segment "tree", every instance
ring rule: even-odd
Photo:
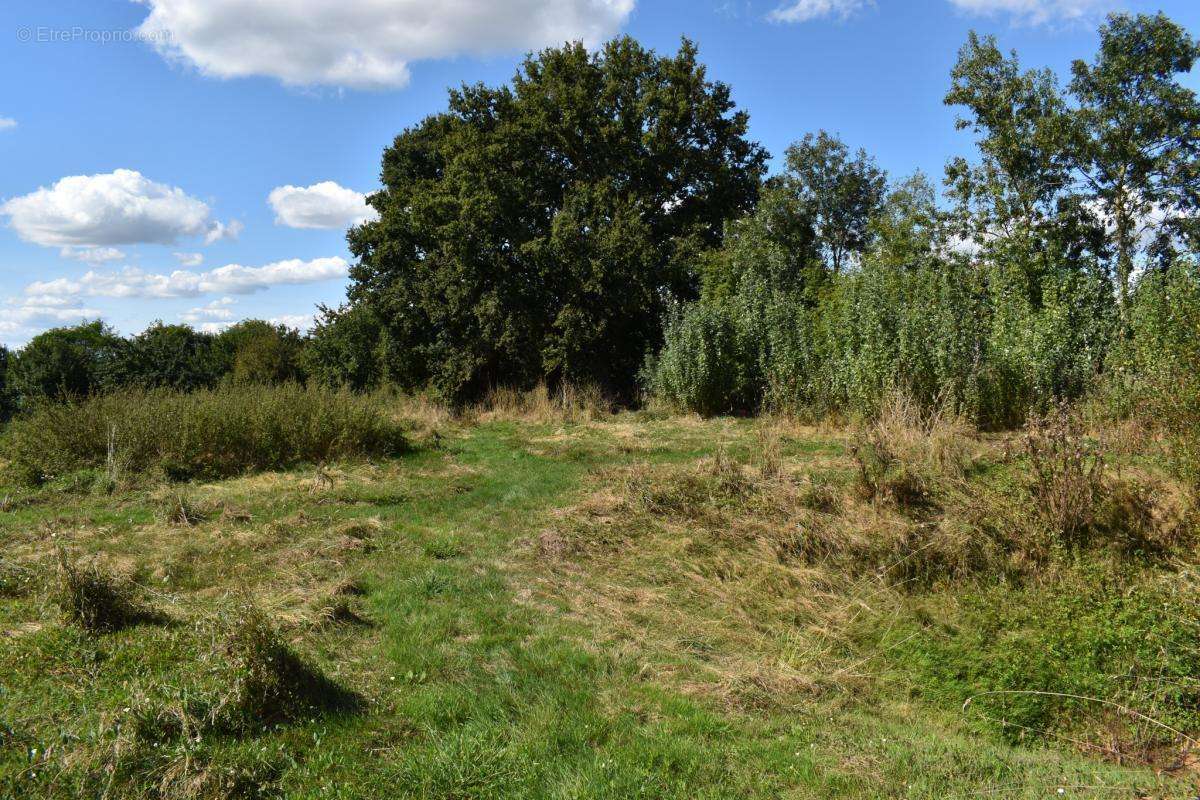
[[[829,276],[823,265],[811,210],[798,195],[795,184],[776,177],[767,181],[754,212],[728,224],[723,246],[706,254],[702,259],[703,299],[709,302],[719,302],[734,296],[743,280],[752,275],[767,289],[804,298],[807,303],[814,304],[822,287],[827,284]]]
[[[33,338],[16,356],[11,367],[12,388],[22,406],[47,399],[56,400],[88,396],[102,389],[109,380],[111,372],[123,357],[126,343],[100,320],[71,327],[63,327],[49,330]]]
[[[1128,325],[1130,281],[1142,243],[1156,240],[1154,234],[1191,232],[1195,225],[1192,213],[1200,203],[1200,107],[1194,92],[1178,83],[1178,75],[1190,73],[1200,53],[1200,44],[1181,27],[1161,13],[1154,16],[1113,14],[1100,29],[1100,50],[1094,62],[1074,61],[1070,88],[1079,105],[1074,117],[1072,159],[1111,233],[1121,317]]]
[[[335,309],[322,306],[316,325],[306,342],[303,357],[305,371],[311,379],[326,385],[362,390],[377,386],[384,378],[384,333],[379,320],[368,305],[358,305]]]
[[[384,153],[381,191],[370,198],[381,219],[354,229],[348,238],[357,262],[352,271],[351,304],[368,304],[389,332],[388,374],[401,385],[415,387],[429,381],[446,400],[467,401],[494,386],[573,381],[598,383],[617,394],[632,395],[636,370],[646,352],[661,339],[661,322],[671,301],[697,294],[697,254],[720,244],[725,222],[750,209],[757,195],[766,152],[746,138],[748,115],[735,109],[728,86],[708,79],[693,44],[685,40],[675,57],[662,57],[624,37],[591,54],[578,43],[528,56],[509,87],[468,86],[450,93],[448,110],[402,133]]]
[[[870,222],[880,207],[886,190],[886,175],[863,149],[852,155],[849,149],[841,140],[821,130],[817,135],[809,134],[789,148],[786,155],[787,171],[780,181],[796,195],[811,220],[828,268],[835,274],[840,273],[850,259],[864,252],[870,241]]]
[[[1035,308],[1040,306],[1043,280],[1060,268],[1071,268],[1069,255],[1061,250],[1073,240],[1062,237],[1059,227],[1065,224],[1077,233],[1088,224],[1097,225],[1075,198],[1069,147],[1070,125],[1068,108],[1053,73],[1048,70],[1023,71],[1016,54],[1002,55],[993,37],[982,38],[971,31],[952,72],[952,84],[944,102],[965,109],[955,126],[977,133],[981,162],[975,166],[960,158],[948,165],[946,181],[950,197],[958,207],[958,235],[981,246],[985,259],[1016,281],[1019,275],[1024,294]]]
[[[219,375],[230,375],[235,382],[272,384],[299,380],[303,377],[300,365],[303,340],[297,332],[282,325],[276,325],[260,320],[245,320],[223,331],[214,341],[214,355]]]
[[[165,387],[185,391],[189,391],[213,385],[219,377],[217,362],[213,352],[213,336],[195,331],[188,325],[167,325],[159,321],[131,339],[114,371],[115,383],[150,388]]]
[[[7,347],[0,345],[0,423],[6,422],[12,415],[15,409],[15,399],[10,384],[9,369],[12,358],[12,354]]]

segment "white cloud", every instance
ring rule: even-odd
[[[311,329],[315,324],[315,315],[311,314],[304,314],[294,315],[282,315],[268,320],[271,324],[283,326],[305,332]]]
[[[60,256],[67,259],[82,261],[91,264],[99,264],[114,261],[123,260],[127,255],[119,249],[108,247],[85,247],[67,246],[60,249]]]
[[[1119,8],[1123,4],[1118,0],[948,0],[957,8],[968,13],[991,16],[998,15],[1008,15],[1018,22],[1036,25],[1054,22],[1067,22],[1087,20],[1106,12]]]
[[[199,253],[177,252],[173,254],[182,267],[192,268],[202,266],[204,259],[204,255]]]
[[[230,324],[234,317],[233,307],[237,301],[231,297],[225,297],[200,307],[192,308],[180,315],[182,321],[195,324],[206,323],[221,323]]]
[[[233,220],[227,223],[223,223],[216,221],[210,224],[204,240],[205,245],[211,245],[220,241],[227,240],[236,240],[244,229],[244,224],[237,220]]]
[[[175,271],[168,274],[147,273],[133,267],[107,273],[89,271],[77,280],[64,278],[28,284],[24,292],[29,296],[143,298],[167,298],[196,297],[207,294],[250,294],[273,286],[303,284],[343,278],[348,274],[349,264],[339,256],[306,261],[295,259],[276,262],[259,267],[248,267],[232,263],[206,272]]]
[[[17,121],[11,118],[4,117],[0,117],[0,131],[16,128],[18,125]]]
[[[191,324],[199,331],[209,333],[220,333],[246,317],[236,313],[235,308],[237,301],[231,297],[225,297],[202,306],[190,309],[179,316],[181,321]],[[283,325],[303,332],[312,328],[315,323],[315,314],[286,314],[266,320],[273,325]]]
[[[344,187],[332,181],[325,181],[306,187],[288,185],[275,188],[268,196],[268,202],[275,211],[277,224],[293,228],[310,229],[343,229],[377,219],[378,215],[373,208],[366,205],[366,195]]]
[[[99,318],[102,314],[99,310],[83,307],[77,303],[58,298],[48,298],[33,296],[28,296],[17,300],[9,300],[8,305],[0,316],[0,336],[6,337],[10,343],[26,340],[43,329],[59,325],[74,324]]]
[[[769,19],[776,22],[791,23],[801,23],[817,19],[833,17],[845,19],[864,8],[871,0],[793,0],[777,8],[769,14]]]
[[[578,39],[594,45],[617,32],[634,8],[635,0],[418,0],[137,0],[151,9],[140,30],[165,57],[195,66],[204,74],[225,78],[269,76],[291,85],[321,85],[360,88],[391,88],[404,86],[409,81],[411,61],[536,48]]]
[[[71,247],[95,247],[141,243],[171,244],[181,237],[199,235],[208,230],[209,207],[203,202],[187,195],[180,189],[151,181],[136,171],[120,169],[108,174],[64,177],[50,188],[41,188],[30,194],[8,200],[0,206],[0,213],[8,216],[11,225],[21,239],[44,246]]]

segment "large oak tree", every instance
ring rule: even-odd
[[[383,154],[382,190],[370,199],[381,219],[353,230],[348,238],[358,262],[352,270],[351,304],[367,304],[386,328],[387,378],[409,387],[430,384],[446,399],[465,402],[498,385],[527,386],[537,383],[594,382],[617,394],[630,394],[638,365],[659,337],[665,310],[674,299],[695,296],[697,254],[720,244],[725,222],[753,208],[767,156],[747,135],[748,115],[735,109],[728,86],[708,79],[693,44],[685,40],[676,55],[665,58],[624,37],[593,53],[576,43],[528,57],[508,87],[467,86],[450,93],[448,109],[403,132]]]

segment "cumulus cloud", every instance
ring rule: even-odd
[[[139,0],[151,10],[139,29],[165,57],[194,66],[203,73],[222,78],[268,76],[294,86],[322,85],[355,88],[394,88],[408,83],[411,61],[535,48],[580,39],[594,45],[618,31],[635,6],[635,0],[456,0],[443,3],[426,0],[206,0]]]
[[[210,224],[205,236],[204,241],[206,245],[211,245],[224,240],[236,240],[244,229],[243,223],[237,220],[233,220],[227,223],[223,223],[216,221]]]
[[[1090,19],[1105,12],[1114,10],[1123,5],[1117,0],[948,0],[956,7],[964,12],[983,15],[1007,15],[1020,22],[1036,25],[1054,22],[1070,22]]]
[[[108,247],[80,247],[68,246],[60,249],[60,256],[67,259],[82,261],[91,264],[98,264],[125,259],[125,253],[119,249]]]
[[[844,19],[865,7],[870,0],[794,0],[777,8],[769,14],[769,20],[786,23],[801,23],[817,19],[834,17]]]
[[[177,252],[173,254],[182,267],[192,268],[197,267],[202,265],[205,257],[199,253]]]
[[[271,324],[279,325],[305,332],[311,329],[315,324],[315,315],[311,314],[292,314],[275,317],[268,320]]]
[[[17,127],[17,121],[11,118],[4,117],[0,117],[0,131],[8,130]]]
[[[186,194],[182,189],[151,181],[137,171],[121,169],[106,174],[64,177],[52,186],[7,201],[0,205],[0,213],[8,216],[10,225],[23,240],[45,246],[68,247],[102,247],[115,245],[145,243],[171,244],[182,237],[200,235],[208,230],[209,207],[203,202]]]
[[[299,229],[342,229],[377,219],[378,215],[373,208],[366,205],[366,196],[331,181],[325,181],[306,187],[288,185],[275,188],[268,196],[268,201],[275,212],[277,224]]]
[[[26,339],[40,330],[57,325],[73,324],[101,317],[100,310],[88,308],[63,298],[50,297],[27,296],[16,300],[10,300],[0,316],[0,335],[12,342]]]
[[[220,323],[231,324],[235,313],[232,308],[237,302],[233,297],[225,297],[200,307],[192,308],[180,315],[182,321],[193,324],[201,324]]]
[[[207,294],[249,294],[275,286],[302,284],[344,278],[348,273],[349,264],[339,256],[306,261],[295,259],[276,262],[259,267],[250,267],[232,264],[204,272],[176,271],[169,273],[148,273],[133,267],[106,273],[91,270],[78,279],[63,278],[29,284],[25,290],[26,296],[144,298],[164,299],[169,298],[196,297]]]

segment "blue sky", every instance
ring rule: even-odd
[[[0,270],[0,342],[15,347],[45,328],[100,315],[123,333],[137,332],[156,319],[215,328],[249,316],[305,325],[317,303],[338,304],[345,294],[345,226],[364,211],[358,196],[377,187],[380,154],[398,131],[443,108],[446,87],[466,82],[503,83],[525,50],[575,37],[593,43],[624,32],[659,50],[673,50],[683,35],[697,41],[712,76],[733,85],[736,102],[751,113],[751,134],[775,155],[804,133],[824,128],[869,151],[897,178],[919,169],[939,178],[948,157],[970,153],[970,138],[953,130],[954,112],[941,104],[957,49],[971,28],[997,34],[1003,47],[1017,48],[1025,64],[1065,70],[1074,57],[1092,57],[1097,22],[1106,10],[1163,11],[1200,34],[1200,3],[1190,0],[728,0],[392,0],[5,0],[0,12]]]

